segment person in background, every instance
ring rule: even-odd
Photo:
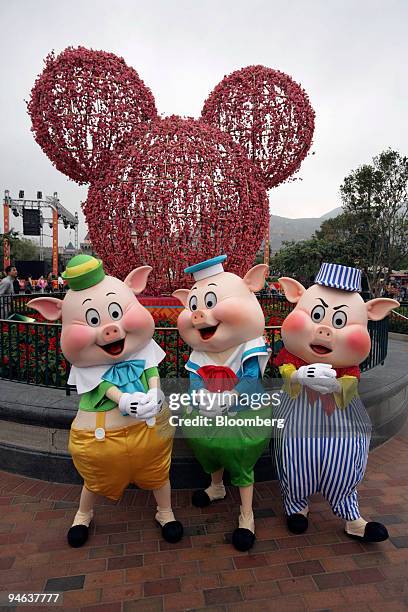
[[[13,281],[13,284],[14,294],[19,294],[20,292],[20,281],[17,276],[16,276]]]
[[[64,290],[64,282],[60,272],[60,274],[58,276],[58,290],[59,292],[63,292]]]
[[[33,284],[31,276],[28,276],[25,287],[25,292],[28,294],[30,294],[34,292]]]
[[[42,294],[43,292],[44,294],[44,290],[47,284],[47,282],[44,278],[42,274],[37,281],[37,285]]]
[[[5,268],[6,277],[0,282],[0,295],[9,295],[14,293],[14,281],[17,277],[18,273],[16,267],[10,265]]]
[[[17,277],[18,272],[15,266],[8,265],[5,270],[6,276],[1,280],[0,285],[0,296],[14,295],[14,281]],[[0,319],[6,319],[9,313],[11,305],[11,300],[4,299],[6,300],[0,300]]]
[[[51,272],[50,272],[47,277],[47,280],[45,290],[48,293],[53,293],[54,288],[53,287],[53,276]]]

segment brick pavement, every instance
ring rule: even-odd
[[[343,610],[382,612],[408,610],[408,428],[370,454],[366,478],[359,491],[363,516],[386,523],[391,536],[389,541],[379,544],[362,544],[348,539],[342,531],[342,522],[334,517],[325,501],[318,496],[313,500],[310,526],[306,535],[290,536],[286,529],[276,482],[257,484],[256,489],[257,542],[250,554],[234,551],[229,542],[238,506],[235,490],[229,490],[227,500],[204,510],[193,508],[190,503],[190,491],[174,491],[176,514],[185,523],[186,535],[182,543],[172,546],[160,540],[159,531],[153,521],[154,504],[151,495],[141,491],[130,490],[116,507],[107,501],[97,508],[95,524],[88,544],[80,549],[70,549],[66,543],[66,531],[76,510],[80,486],[53,484],[0,472],[0,590],[11,592],[64,591],[64,609],[108,612],[206,610],[217,612],[248,610],[252,611]]]

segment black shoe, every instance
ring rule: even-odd
[[[182,538],[184,533],[183,525],[180,521],[174,520],[176,521],[171,521],[162,526],[161,527],[162,536],[165,541],[171,543],[175,543],[179,542]]]
[[[201,508],[206,507],[211,504],[211,501],[206,491],[201,489],[202,490],[197,490],[193,492],[192,499],[192,504],[196,507],[197,507]]]
[[[250,550],[253,546],[256,539],[255,534],[248,529],[244,528],[236,528],[232,535],[232,543],[235,548],[239,551],[244,552]]]
[[[351,538],[364,542],[381,542],[387,540],[389,536],[388,532],[385,526],[378,522],[371,521],[366,524],[364,534],[363,536],[353,535],[355,534],[349,534],[345,529],[345,533]]]
[[[72,526],[69,530],[67,534],[67,539],[68,543],[71,547],[78,548],[84,545],[88,538],[89,532],[89,528],[85,525],[75,525],[77,526]]]
[[[298,513],[295,513],[287,517],[287,526],[290,531],[295,534],[301,534],[305,532],[308,528],[308,518],[302,514]]]

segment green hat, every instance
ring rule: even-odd
[[[79,291],[94,286],[103,280],[105,276],[102,261],[92,256],[82,254],[73,257],[68,263],[66,269],[62,274],[63,279],[68,283],[70,290]]]

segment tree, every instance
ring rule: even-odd
[[[354,235],[361,248],[358,262],[365,270],[369,279],[373,293],[377,296],[380,286],[380,279],[384,271],[386,281],[393,268],[399,268],[408,257],[408,157],[403,157],[396,151],[389,149],[374,157],[371,165],[364,165],[353,171],[345,178],[340,190],[345,211],[352,216],[347,218],[356,223]]]
[[[319,270],[322,263],[334,261],[344,265],[354,265],[355,253],[354,242],[338,238],[332,239],[315,235],[310,239],[297,242],[285,242],[279,251],[270,259],[271,274],[286,275],[293,276],[306,285],[310,285],[313,281],[315,276]]]
[[[4,234],[0,234],[0,267],[2,271],[4,269],[3,252],[3,246],[5,237],[9,241],[10,247],[10,258],[12,263],[18,260],[38,260],[39,256],[39,247],[32,241],[28,239],[20,237],[18,232],[11,229],[10,231]]]

